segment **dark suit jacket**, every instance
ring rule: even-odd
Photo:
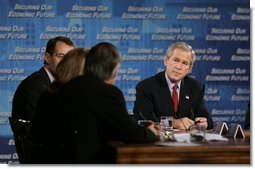
[[[20,119],[28,120],[32,120],[33,117],[35,112],[37,101],[42,92],[50,85],[50,80],[44,68],[41,68],[40,70],[33,73],[21,82],[16,91],[13,98],[12,109],[12,117]]]
[[[248,103],[248,108],[247,108],[245,116],[244,129],[250,129],[250,103]]]
[[[75,151],[66,155],[69,157],[71,153],[74,158],[68,163],[114,163],[114,154],[111,154],[107,145],[109,140],[116,140],[131,143],[139,143],[156,141],[158,138],[149,130],[133,122],[126,109],[126,104],[122,92],[116,87],[112,85],[109,85],[97,79],[87,76],[79,76],[66,84],[53,94],[53,104],[50,121],[55,131],[57,127],[61,130],[54,132],[58,136],[53,139],[70,139],[70,143],[74,144],[69,148]],[[67,132],[74,133],[74,136],[72,136]]]
[[[55,115],[51,112],[53,100],[53,92],[48,89],[43,91],[38,100],[34,117],[31,122],[29,130],[30,141],[32,142],[30,150],[31,157],[30,159],[30,163],[35,164],[57,164],[70,163],[71,159],[72,150],[65,146],[66,145],[74,144],[70,142],[73,139],[67,139],[63,137],[55,138],[62,134],[66,136],[67,136],[68,132],[63,131],[62,133],[62,129],[58,127],[58,118],[53,116]],[[71,133],[69,137],[75,137]],[[70,156],[65,156],[68,152]]]
[[[175,115],[173,108],[173,102],[171,96],[170,90],[169,90],[165,76],[165,72],[161,72],[153,76],[148,78],[140,82],[136,87],[136,99],[133,112],[136,119],[150,119],[154,121],[158,121],[160,116],[168,115],[172,115],[176,118],[188,117],[194,120],[194,118],[199,116],[207,118],[208,124],[209,129],[213,128],[213,122],[210,114],[207,109],[205,105],[204,99],[204,86],[198,81],[194,79],[187,76],[182,80],[180,90],[179,103],[178,107],[178,111]]]

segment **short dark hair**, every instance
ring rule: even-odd
[[[48,41],[46,46],[46,50],[45,52],[51,55],[53,55],[55,50],[56,44],[59,40],[60,41],[70,46],[74,46],[74,45],[70,38],[62,36],[58,36],[54,38],[53,38]]]
[[[119,52],[116,46],[108,42],[101,42],[91,48],[86,58],[85,66],[84,70],[84,74],[92,76],[97,78],[103,81],[108,80],[113,77],[113,72],[116,67],[120,62],[121,61]]]

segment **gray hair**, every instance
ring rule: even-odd
[[[177,42],[169,46],[169,48],[167,50],[167,54],[166,54],[168,58],[172,57],[174,50],[177,49],[177,48],[182,50],[186,52],[190,52],[192,56],[192,61],[191,65],[193,65],[196,59],[196,56],[194,51],[191,46],[183,42]]]
[[[116,76],[116,74],[114,71],[118,65],[121,61],[120,55],[118,50],[117,47],[112,44],[108,42],[101,42],[91,48],[86,58],[84,72],[86,74],[97,78],[104,81]]]

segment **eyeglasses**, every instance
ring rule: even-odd
[[[53,53],[55,54],[51,55],[61,59],[62,58],[63,58],[65,54],[61,53],[57,54]]]

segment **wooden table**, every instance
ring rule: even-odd
[[[160,146],[155,143],[141,144],[126,144],[118,142],[110,142],[111,146],[115,148],[116,152],[116,163],[129,164],[250,164],[250,139],[230,139],[227,141],[215,141],[199,143],[198,147],[194,145],[182,146]]]

